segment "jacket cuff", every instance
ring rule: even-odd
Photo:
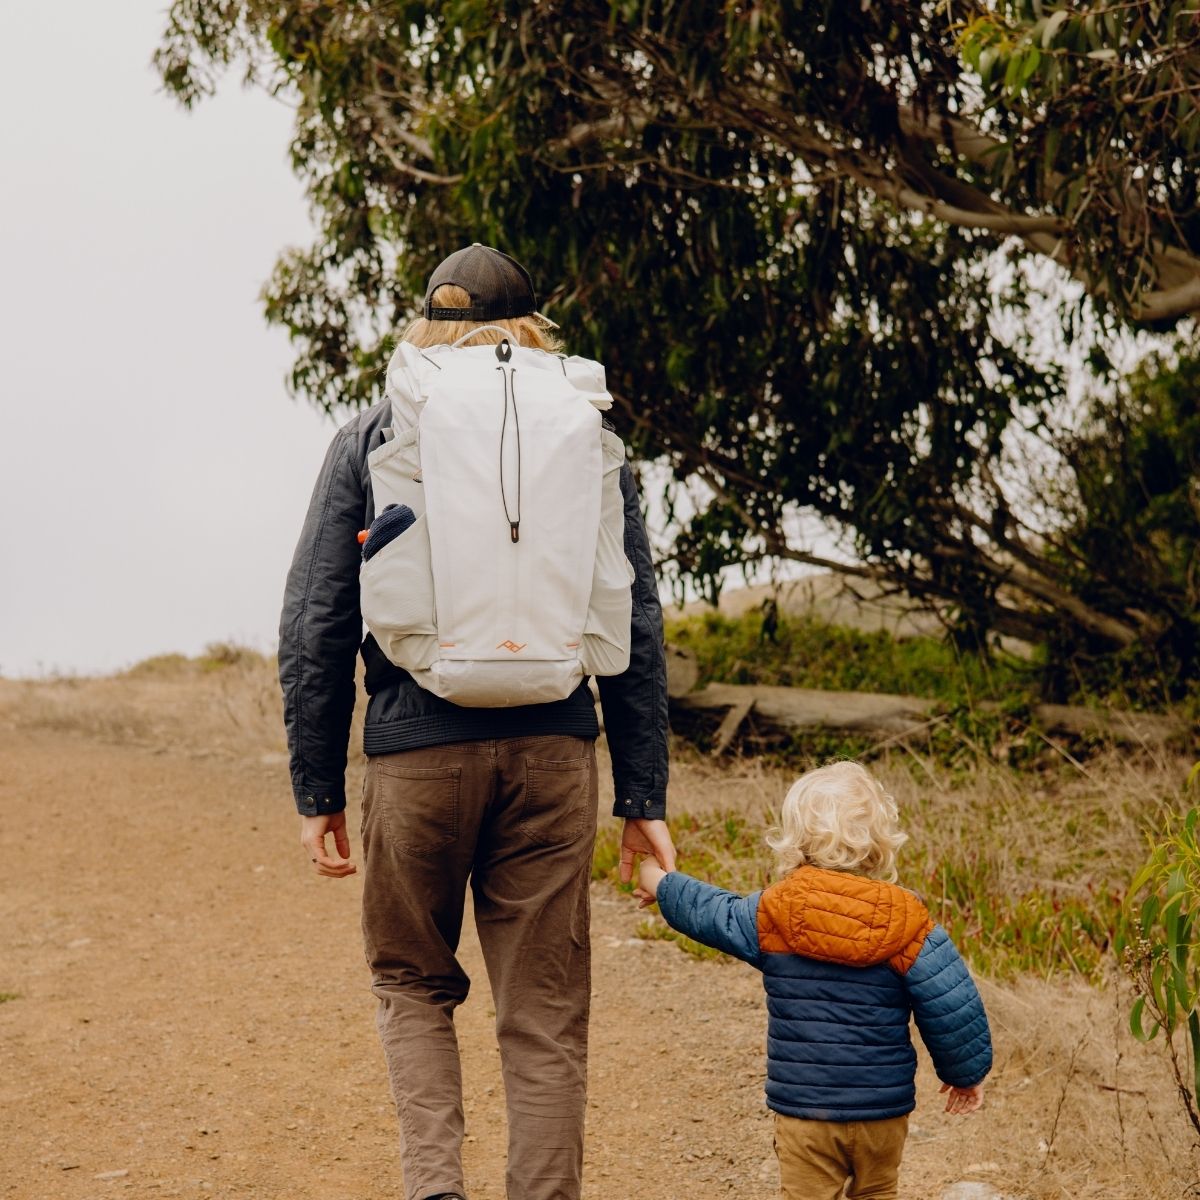
[[[294,795],[297,810],[301,816],[327,815],[343,811],[346,807],[345,789],[309,789],[295,788]]]
[[[664,919],[670,924],[673,924],[667,913],[674,913],[679,900],[679,895],[686,883],[691,877],[677,870],[665,874],[657,886],[655,900]]]
[[[627,819],[643,819],[660,820],[665,819],[666,813],[665,796],[658,797],[638,798],[618,788],[612,812],[615,817]]]

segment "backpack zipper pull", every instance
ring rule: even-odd
[[[503,357],[497,368],[502,374],[504,408],[500,433],[499,456],[499,475],[501,498],[505,517],[510,526],[510,537],[513,544],[519,543],[519,533],[521,502],[521,449],[520,432],[514,381],[515,370]],[[516,493],[515,514],[510,513],[507,492],[505,488],[505,440],[510,402],[510,395],[516,443]],[[506,340],[497,350],[498,358],[502,348],[511,356],[511,349]]]

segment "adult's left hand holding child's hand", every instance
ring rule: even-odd
[[[946,1083],[941,1084],[939,1093],[949,1093],[945,1109],[947,1113],[965,1115],[976,1111],[982,1107],[984,1086],[982,1082],[967,1088],[959,1088]]]

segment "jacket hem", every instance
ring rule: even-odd
[[[835,1122],[869,1121],[890,1119],[908,1114],[915,1110],[915,1100],[908,1103],[876,1108],[842,1108],[834,1106],[823,1106],[787,1105],[768,1098],[767,1107],[771,1110],[785,1116],[802,1119]]]
[[[408,718],[402,721],[367,726],[364,730],[363,749],[366,755],[373,756],[462,741],[544,735],[573,736],[595,740],[600,732],[594,710],[574,711],[567,709],[543,714],[531,722],[528,707],[513,710],[495,709],[464,710],[450,714],[437,714]]]

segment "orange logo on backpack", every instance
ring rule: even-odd
[[[498,644],[496,648],[504,648],[515,654],[525,648],[525,644],[518,644],[509,639]]]

